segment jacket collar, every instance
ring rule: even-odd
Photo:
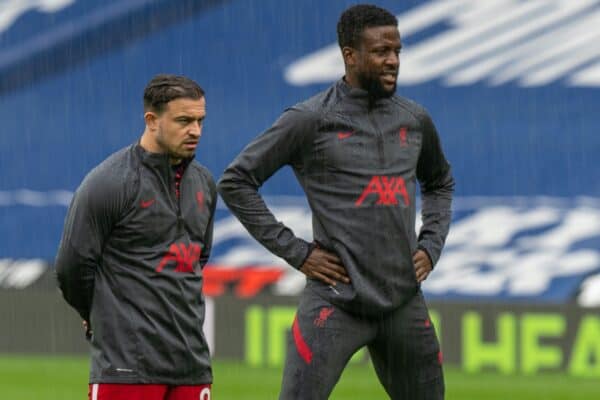
[[[364,99],[369,98],[369,93],[365,90],[361,88],[355,87],[348,84],[344,77],[337,81],[336,86],[340,92],[351,98]]]
[[[345,81],[345,76],[337,81],[335,85],[336,89],[346,97],[352,101],[365,107],[369,110],[389,103],[394,96],[390,96],[389,98],[374,98],[370,95],[368,91],[364,89],[352,86]]]
[[[168,176],[170,176],[172,169],[172,165],[169,158],[168,154],[164,153],[153,153],[146,150],[142,147],[138,141],[134,146],[135,148],[134,150],[142,162],[144,164],[151,168],[157,169]],[[182,164],[184,171],[188,166],[193,160],[194,156],[187,158],[182,160]]]

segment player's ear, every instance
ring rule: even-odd
[[[145,123],[148,129],[152,131],[158,129],[158,115],[154,112],[150,111],[146,111],[148,112],[145,112],[144,117]]]
[[[357,53],[355,49],[351,47],[347,46],[346,46],[342,48],[342,53],[345,65],[349,67],[353,67],[356,65],[357,59]]]

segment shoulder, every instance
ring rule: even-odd
[[[416,102],[408,98],[398,95],[394,95],[391,99],[394,104],[401,109],[406,112],[410,114],[421,124],[428,123],[431,119],[428,112],[423,106]]]
[[[339,101],[335,86],[333,86],[303,101],[297,103],[285,109],[276,121],[274,126],[282,129],[300,132],[312,132],[324,121],[324,117],[329,110]]]
[[[200,184],[206,189],[210,190],[211,194],[216,194],[216,184],[212,173],[205,166],[201,164],[196,161],[192,161],[189,166],[190,172],[194,175],[195,179],[199,180]]]
[[[139,182],[134,152],[132,150],[131,145],[112,154],[88,173],[77,190],[76,194],[91,196],[95,199],[101,200],[111,197],[121,199],[127,198],[130,192],[136,188]]]
[[[310,99],[296,104],[284,110],[283,114],[279,118],[277,122],[287,124],[293,124],[298,123],[303,125],[309,123],[313,123],[319,120],[321,115],[321,110],[316,103]]]
[[[336,83],[328,88],[318,93],[302,102],[296,104],[293,108],[304,112],[308,118],[316,118],[318,119],[327,114],[327,112],[335,108],[339,104],[340,104],[346,95],[340,90]]]

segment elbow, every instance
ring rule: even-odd
[[[230,181],[224,176],[222,177],[221,177],[217,183],[216,188],[217,188],[217,192],[222,196],[226,193],[227,193],[230,186]]]
[[[438,188],[448,192],[450,193],[454,192],[455,182],[450,166],[448,168],[444,174],[442,174],[437,180],[436,179]]]
[[[62,257],[59,255],[56,259],[54,265],[55,272],[55,276],[59,285],[60,286],[64,285],[68,278],[67,275],[67,271],[66,264],[60,261]]]
[[[61,292],[62,296],[69,304],[73,304],[73,298],[72,294],[70,290],[71,284],[72,284],[69,279],[69,275],[67,275],[64,268],[62,268],[60,264],[55,264],[55,275],[57,283],[58,288]]]
[[[450,174],[448,174],[448,178],[446,180],[444,185],[443,186],[444,190],[449,194],[450,194],[454,193],[455,189],[455,182],[454,177]]]
[[[235,194],[241,190],[248,190],[257,191],[259,186],[260,186],[245,174],[234,169],[227,169],[217,183],[217,191],[223,200],[226,202],[233,197],[235,197]]]
[[[59,286],[62,290],[62,287],[66,281],[66,277],[63,269],[61,268],[57,265],[56,267],[55,265],[55,274],[56,280]]]
[[[446,197],[450,197],[454,194],[455,187],[454,180],[448,182],[444,182],[440,184],[431,185],[427,185],[423,186],[421,191],[423,195],[437,195]]]
[[[230,195],[234,189],[235,188],[235,184],[231,178],[229,177],[224,176],[218,181],[217,186],[217,191],[218,193],[225,202],[227,202],[230,197]]]
[[[455,180],[449,169],[445,174],[432,181],[428,184],[424,185],[423,192],[425,194],[431,193],[450,196],[454,193],[455,187]]]
[[[54,265],[55,269],[55,275],[58,286],[65,295],[68,291],[68,288],[72,285],[73,275],[70,270],[67,266],[67,264],[63,262],[59,262],[58,258]]]

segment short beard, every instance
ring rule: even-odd
[[[163,139],[164,135],[161,127],[159,127],[159,131],[157,135],[157,142],[163,151],[169,158],[172,161],[180,160],[195,156],[195,152],[190,155],[186,155],[180,154],[169,148],[167,144]]]
[[[379,80],[365,74],[359,74],[358,79],[361,86],[364,89],[369,93],[369,97],[374,100],[391,97],[395,93],[396,89],[396,84],[392,90],[385,90]]]

